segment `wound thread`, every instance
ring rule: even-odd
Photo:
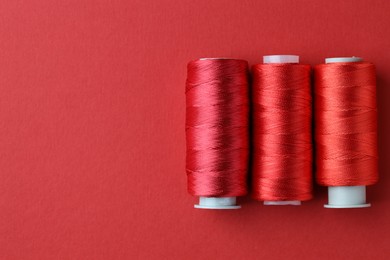
[[[247,180],[249,149],[249,110],[248,75],[248,63],[242,60],[228,59],[202,59],[189,62],[186,86],[186,142],[187,146],[186,161],[186,168],[188,184],[188,192],[195,196],[218,197],[232,197],[245,195],[247,191]]]
[[[315,130],[316,152],[316,180],[320,185],[329,186],[354,186],[374,184],[378,179],[377,125],[376,82],[375,67],[372,63],[364,62],[352,62],[350,63],[333,63],[317,65],[315,69]]]
[[[258,64],[253,67],[252,103],[253,117],[252,123],[253,127],[252,141],[253,149],[252,182],[252,195],[254,199],[265,201],[304,201],[312,198],[312,146],[311,127],[312,102],[310,84],[310,66],[297,64]]]

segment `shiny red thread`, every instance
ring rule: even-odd
[[[315,129],[316,151],[316,179],[319,184],[327,186],[348,186],[369,185],[375,183],[378,179],[377,129],[376,81],[374,64],[365,62],[358,62],[354,63],[332,63],[315,66]]]
[[[271,201],[296,200],[304,201],[312,198],[312,164],[311,109],[312,103],[310,85],[310,66],[295,64],[258,64],[253,67],[253,87],[252,91],[253,107],[253,133],[252,137],[253,149],[253,162],[252,177],[253,197],[258,200]]]
[[[248,65],[246,61],[230,59],[208,59],[192,61],[188,65],[188,75],[186,85],[186,137],[187,145],[186,168],[189,193],[196,196],[226,197],[246,195],[247,191],[247,181],[249,146],[249,108],[248,85]]]

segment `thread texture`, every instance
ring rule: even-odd
[[[310,66],[297,64],[258,64],[253,67],[253,86],[252,90],[253,108],[253,133],[252,137],[253,151],[252,184],[253,191],[252,195],[256,200],[272,201],[297,200],[304,201],[312,198],[312,145],[311,124],[312,102],[310,84]]]
[[[186,140],[187,144],[186,167],[189,193],[196,196],[223,197],[241,196],[247,194],[247,180],[249,149],[249,111],[248,66],[247,61],[231,59],[209,59],[192,61],[188,65],[188,74],[186,84]]]
[[[366,62],[356,62],[352,63],[335,63],[316,65],[315,70],[315,129],[316,151],[316,179],[319,184],[327,186],[354,186],[374,184],[378,179],[377,127],[376,81],[374,64]]]

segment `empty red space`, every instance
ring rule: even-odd
[[[360,259],[387,259],[390,252],[390,195],[388,170],[390,166],[390,101],[390,1],[364,1],[256,0],[238,1],[162,1],[15,0],[0,2],[0,260],[40,259]],[[360,56],[376,65],[378,82],[380,181],[368,189],[368,200],[373,206],[367,209],[338,210],[324,209],[327,189],[315,186],[315,198],[298,207],[267,207],[247,197],[240,199],[242,209],[231,211],[195,210],[192,205],[198,200],[187,193],[185,169],[185,133],[184,129],[186,65],[188,61],[202,57],[230,57],[248,60],[251,65],[262,61],[262,56],[272,54],[299,54],[303,63],[314,65],[323,62],[325,57]]]

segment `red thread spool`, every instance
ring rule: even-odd
[[[299,60],[299,56],[287,55],[264,56],[264,62],[276,60],[276,64],[258,64],[253,67],[253,164],[252,175],[253,197],[258,200],[265,201],[264,205],[300,205],[301,201],[312,199],[312,163],[311,108],[312,104],[310,84],[310,66],[297,64]]]
[[[249,110],[248,77],[248,63],[242,60],[218,59],[202,59],[189,62],[186,86],[186,136],[187,146],[186,169],[188,180],[188,190],[191,195],[200,196],[200,201],[196,208],[227,209],[236,208],[236,197],[247,194],[247,180],[249,149]]]
[[[316,176],[317,181],[320,185],[329,186],[328,191],[329,203],[324,207],[335,208],[346,208],[367,207],[365,186],[373,184],[378,180],[377,128],[376,81],[374,64],[366,62],[362,62],[361,58],[354,57],[350,58],[334,58],[326,59],[326,64],[316,65],[315,70],[315,124],[316,158],[317,169]]]

